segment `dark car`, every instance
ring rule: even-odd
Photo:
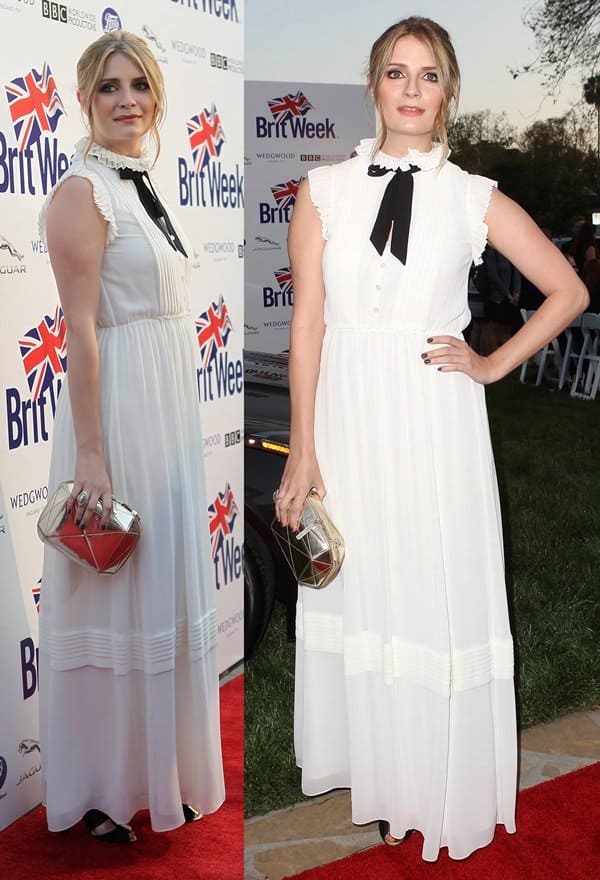
[[[245,656],[249,657],[260,641],[267,627],[276,598],[284,603],[287,609],[288,637],[293,638],[297,585],[273,537],[270,527],[273,516],[273,492],[279,483],[289,449],[290,417],[289,413],[288,362],[287,356],[246,351],[244,355],[245,371],[245,539],[244,547]]]

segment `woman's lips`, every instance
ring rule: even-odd
[[[399,112],[404,115],[413,116],[418,116],[422,115],[425,111],[421,108],[410,106],[402,106],[398,108]]]
[[[140,116],[136,115],[129,115],[127,116],[122,116],[115,118],[115,121],[130,122],[135,121],[141,118]]]

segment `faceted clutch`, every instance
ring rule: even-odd
[[[74,562],[88,569],[101,574],[113,574],[121,568],[133,552],[141,535],[141,523],[139,515],[126,504],[113,497],[109,522],[105,528],[100,528],[101,506],[97,509],[87,526],[83,529],[75,524],[74,519],[75,510],[67,512],[66,503],[73,489],[73,482],[63,482],[58,487],[49,500],[37,523],[38,534],[41,540],[61,552]]]
[[[282,526],[277,519],[273,520],[271,528],[280,548],[299,584],[318,589],[325,587],[336,577],[341,567],[345,553],[345,546],[343,538],[327,513],[322,502],[315,490],[311,490],[305,501],[300,517],[298,531]]]

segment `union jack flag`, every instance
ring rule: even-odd
[[[32,594],[34,601],[36,609],[39,614],[40,593],[41,587],[41,577],[37,583],[32,589]]]
[[[56,84],[48,63],[44,62],[40,75],[36,69],[32,69],[22,77],[18,77],[5,85],[5,89],[18,147],[21,152],[40,140],[43,132],[55,131],[60,117],[66,112],[57,90]]]
[[[220,155],[225,138],[221,123],[220,117],[214,102],[210,112],[206,107],[200,115],[193,116],[186,124],[196,172],[200,172],[209,162],[211,158]]]
[[[224,347],[227,343],[229,335],[232,329],[232,325],[227,306],[221,294],[218,303],[213,302],[207,310],[199,316],[195,323],[198,343],[204,366],[207,367],[216,355],[218,350]]]
[[[67,362],[66,341],[66,325],[62,309],[57,306],[53,319],[47,314],[38,325],[26,332],[24,337],[18,341],[29,388],[35,401],[43,392],[51,386],[55,376],[66,373]]]
[[[271,191],[274,199],[278,207],[283,208],[294,205],[302,178],[295,180],[293,179],[286,182],[271,187]]]
[[[291,270],[288,266],[279,270],[275,270],[274,274],[281,291],[286,294],[291,294],[293,291]]]
[[[217,554],[223,543],[225,538],[232,533],[235,520],[239,512],[229,483],[227,483],[223,493],[218,492],[217,496],[212,503],[208,507],[209,519],[209,529],[212,542],[212,553],[213,559],[216,559]]]
[[[269,108],[274,118],[277,123],[283,122],[294,117],[305,116],[313,107],[302,92],[299,91],[295,94],[288,94],[282,97],[269,100],[268,103]]]

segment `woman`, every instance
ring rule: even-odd
[[[484,300],[484,313],[485,321],[483,335],[486,343],[477,350],[480,354],[489,355],[516,330],[521,326],[522,322],[519,310],[519,304],[522,282],[521,274],[498,250],[488,246],[482,256],[486,269],[489,282],[489,289]]]
[[[305,794],[314,795],[336,787],[351,787],[353,822],[379,821],[385,842],[394,846],[414,828],[423,833],[423,859],[434,862],[444,845],[452,858],[463,858],[492,840],[497,822],[515,832],[516,742],[512,645],[505,597],[500,512],[482,386],[502,378],[551,339],[584,308],[588,295],[566,261],[522,210],[484,178],[469,175],[447,161],[446,126],[458,99],[459,71],[447,31],[428,19],[409,18],[391,27],[373,44],[367,81],[382,123],[378,141],[362,141],[356,156],[339,165],[312,170],[300,187],[288,237],[295,295],[289,364],[292,414],[290,452],[276,499],[276,516],[294,529],[309,487],[316,486],[346,541],[346,558],[338,578],[323,591],[299,588],[294,742]],[[479,356],[461,339],[468,322],[467,277],[472,260],[478,261],[489,234],[489,241],[546,294],[547,299],[528,324],[489,357]]]
[[[571,264],[582,277],[586,266],[589,261],[598,259],[599,253],[595,235],[595,229],[594,225],[588,222],[581,222],[578,227],[576,234],[569,250],[568,259]]]
[[[600,259],[590,259],[586,262],[582,278],[588,290],[590,300],[588,308],[588,311],[596,314],[600,314]]]
[[[152,163],[145,149],[149,136],[159,148],[158,126],[165,109],[162,73],[146,42],[131,33],[118,31],[104,35],[85,50],[77,65],[78,98],[89,123],[90,135],[77,145],[72,164],[40,215],[68,329],[68,392],[60,396],[54,431],[50,489],[65,480],[75,480],[69,503],[83,529],[100,501],[106,523],[113,494],[139,510],[144,531],[136,552],[119,573],[106,577],[87,572],[52,550],[45,553],[40,621],[41,732],[48,825],[51,831],[64,831],[83,817],[90,832],[103,841],[128,843],[136,839],[128,823],[135,812],[148,807],[153,830],[169,830],[217,809],[224,798],[219,722],[215,611],[198,404],[194,388],[195,340],[187,291],[188,259],[192,249],[157,198],[146,172]]]

